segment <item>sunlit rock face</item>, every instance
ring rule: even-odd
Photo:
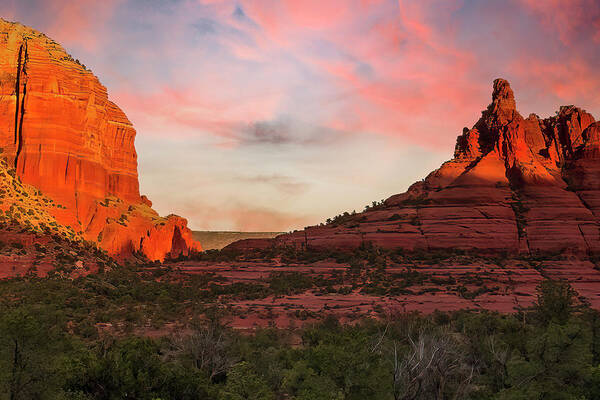
[[[0,144],[5,156],[23,182],[33,185],[64,207],[55,210],[57,220],[79,232],[88,240],[96,241],[112,255],[125,257],[133,252],[141,251],[152,259],[162,259],[168,255],[186,254],[190,249],[199,249],[199,244],[193,240],[185,219],[176,216],[161,218],[151,208],[151,202],[139,193],[136,150],[134,144],[136,131],[122,110],[108,99],[107,90],[93,73],[66,53],[61,46],[43,34],[21,25],[0,20]]]
[[[568,253],[583,255],[600,252],[600,124],[586,111],[573,106],[562,106],[553,117],[542,119],[533,114],[525,119],[518,113],[512,89],[506,80],[496,79],[493,85],[492,102],[471,129],[465,128],[457,140],[454,157],[421,181],[412,185],[407,192],[392,196],[379,205],[361,213],[344,216],[329,223],[278,237],[274,243],[302,248],[352,248],[368,243],[387,248],[402,248],[410,250],[453,249],[530,254],[543,253]],[[253,243],[236,243],[232,247],[246,248]],[[255,247],[264,247],[273,243],[260,242]]]

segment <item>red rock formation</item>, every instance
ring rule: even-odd
[[[97,241],[114,256],[125,256],[135,251],[141,251],[152,259],[162,259],[169,254],[187,253],[189,249],[200,249],[199,244],[194,241],[184,219],[177,217],[160,218],[151,208],[151,202],[144,196],[140,197],[137,172],[137,156],[134,145],[136,131],[123,112],[109,100],[106,89],[90,71],[66,53],[62,47],[44,35],[29,28],[0,20],[0,146],[22,180],[37,187],[64,207],[56,211],[56,219],[83,234],[86,239]],[[110,207],[101,205],[111,203]]]
[[[454,157],[424,179],[412,185],[406,193],[391,196],[385,202],[362,213],[337,217],[333,222],[277,237],[274,243],[302,248],[352,248],[368,242],[387,248],[424,249],[469,249],[486,252],[541,253],[567,252],[582,255],[600,252],[600,124],[587,112],[573,106],[562,106],[557,115],[543,120],[535,115],[523,118],[517,110],[513,93],[508,82],[498,78],[494,83],[492,101],[472,129],[465,128],[457,140]],[[229,248],[247,248],[252,243],[238,243]]]

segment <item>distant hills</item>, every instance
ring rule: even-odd
[[[284,232],[246,232],[224,231],[193,231],[193,238],[203,244],[202,245],[204,250],[212,250],[216,249],[220,250],[229,244],[239,240],[250,239],[267,239],[275,237]]]

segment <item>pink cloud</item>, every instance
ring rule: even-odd
[[[600,79],[593,68],[583,60],[578,58],[558,60],[554,62],[547,61],[525,56],[521,59],[510,64],[511,73],[522,81],[529,82],[534,85],[542,92],[556,97],[564,103],[572,103],[576,100],[582,101],[593,106],[599,106],[597,94],[600,90]]]
[[[549,32],[558,32],[559,39],[566,45],[570,45],[581,38],[578,33],[592,36],[596,42],[600,42],[600,3],[595,0],[572,0],[567,3],[560,0],[547,0],[543,1],[531,0],[518,0],[522,5],[531,12],[534,17],[540,19]]]
[[[104,0],[100,2],[93,0],[80,0],[76,1],[60,0],[45,0],[44,6],[51,10],[53,14],[52,22],[47,28],[47,33],[51,35],[60,42],[67,43],[80,46],[87,50],[92,51],[98,49],[98,44],[102,39],[101,32],[107,22],[113,15],[114,9],[124,0]]]
[[[490,81],[499,76],[513,75],[516,79],[536,78],[537,83],[548,83],[543,90],[565,99],[584,90],[587,85],[594,85],[593,70],[584,60],[566,61],[570,69],[586,76],[577,82],[560,63],[551,62],[523,53],[521,60],[528,59],[529,71],[519,69],[519,61],[508,61],[508,67],[482,72],[482,53],[459,42],[457,36],[465,27],[454,20],[461,2],[356,1],[336,0],[328,2],[284,0],[277,2],[250,0],[240,2],[243,11],[256,25],[233,18],[236,3],[225,0],[184,1],[185,12],[170,17],[176,29],[171,29],[163,53],[170,59],[181,59],[181,50],[170,45],[186,39],[185,26],[191,22],[199,4],[210,9],[217,20],[238,30],[238,35],[219,34],[215,39],[239,63],[264,64],[263,71],[272,66],[273,75],[254,79],[252,72],[222,64],[225,60],[206,58],[189,59],[186,64],[202,66],[200,73],[191,76],[193,69],[178,71],[176,84],[167,81],[164,86],[140,92],[122,85],[114,96],[141,129],[172,131],[185,135],[195,129],[233,140],[235,131],[254,121],[273,120],[281,113],[301,111],[306,104],[297,105],[290,98],[294,91],[320,86],[324,92],[312,100],[318,110],[312,122],[348,132],[360,131],[403,138],[434,147],[445,146],[462,126],[471,124],[488,101]],[[563,42],[570,40],[588,16],[585,11],[589,1],[579,0],[565,13],[557,12],[559,2],[540,3],[527,0],[516,0],[547,27],[561,25],[557,34]],[[314,82],[299,82],[299,89],[285,81],[287,70],[277,64],[281,58],[291,58],[317,76]],[[64,13],[74,16],[82,12],[82,7],[76,4]],[[322,43],[332,47],[324,54],[314,50]],[[153,49],[145,56],[152,63],[158,50]],[[445,125],[449,132],[439,131]],[[587,12],[594,14],[594,5]]]
[[[224,97],[219,99],[215,96],[207,95],[201,89],[187,88],[176,88],[169,86],[163,86],[149,93],[142,94],[127,90],[120,90],[110,95],[124,109],[139,128],[152,132],[167,133],[171,136],[185,137],[198,131],[211,133],[227,139],[235,139],[235,133],[242,127],[252,122],[271,118],[279,102],[280,93],[275,92],[268,95],[253,98],[243,97],[232,98]]]
[[[353,56],[351,60],[324,60],[313,56],[307,59],[320,70],[328,73],[331,82],[338,86],[345,99],[337,99],[345,104],[330,119],[331,127],[338,129],[379,133],[395,136],[402,135],[407,138],[436,145],[439,132],[413,128],[414,120],[427,117],[454,121],[458,124],[465,123],[461,119],[481,106],[481,83],[472,81],[468,76],[477,65],[475,54],[453,46],[448,32],[437,31],[424,18],[422,9],[414,4],[406,6],[402,2],[395,17],[382,19],[371,25],[364,31],[355,32],[353,36],[338,35],[331,37],[338,48]],[[372,74],[360,74],[353,59],[371,67]]]
[[[544,60],[524,49],[519,59],[493,65],[494,56],[502,61],[502,53],[495,54],[491,42],[488,55],[459,41],[459,34],[469,28],[455,16],[465,4],[458,2],[359,0],[306,1],[286,0],[271,2],[256,0],[186,0],[178,4],[168,21],[160,14],[144,15],[144,23],[161,30],[160,41],[130,49],[137,57],[136,86],[127,84],[128,76],[120,79],[112,95],[140,127],[159,124],[162,130],[178,127],[212,132],[227,138],[235,128],[259,120],[273,120],[280,114],[300,112],[307,107],[306,98],[316,112],[303,112],[318,123],[337,129],[397,136],[433,146],[440,144],[440,134],[435,124],[422,126],[425,119],[445,120],[454,131],[458,125],[470,124],[489,97],[489,86],[492,79],[509,73],[520,79],[536,77],[534,84],[548,82],[547,92],[566,99],[584,91],[587,84],[595,87],[594,66],[573,54],[561,55],[562,62]],[[106,28],[118,5],[126,5],[126,0],[91,1],[47,0],[42,6],[53,15],[47,32],[68,46],[77,45],[95,51],[100,41],[113,42],[119,39]],[[528,15],[548,29],[548,43],[555,36],[565,44],[572,44],[585,32],[592,41],[600,39],[600,5],[592,0],[575,0],[566,7],[559,1],[514,0]],[[238,32],[220,32],[211,39],[223,47],[225,53],[209,52],[202,41],[199,48],[191,48],[188,28],[200,15]],[[161,86],[155,87],[156,77],[145,71],[145,65],[160,64],[182,64]],[[308,71],[310,76],[293,84],[292,68]],[[233,17],[238,3],[252,23]],[[303,98],[299,105],[297,91],[313,90],[317,93]],[[15,1],[2,4],[7,13],[14,12]],[[523,59],[532,65],[529,72],[519,66]],[[562,64],[583,78],[574,78]],[[254,76],[255,70],[270,71],[261,76]],[[485,62],[490,62],[491,70],[483,70]],[[115,67],[107,65],[103,68],[110,72]],[[495,19],[507,17],[500,12]],[[319,46],[330,46],[320,52]]]
[[[295,91],[320,85],[324,94],[311,100],[319,111],[311,122],[346,131],[363,131],[407,138],[436,145],[438,132],[414,128],[414,117],[425,118],[432,115],[458,121],[467,106],[479,107],[481,85],[467,78],[475,64],[473,54],[451,45],[447,32],[438,31],[427,19],[425,6],[377,0],[352,2],[339,0],[326,2],[288,0],[274,3],[249,0],[241,3],[245,13],[258,24],[258,28],[250,27],[232,17],[235,3],[228,1],[202,1],[198,3],[210,8],[219,20],[234,27],[250,39],[245,41],[236,36],[222,35],[216,38],[239,62],[261,63],[278,75],[256,79],[251,76],[243,77],[249,71],[220,64],[223,60],[192,58],[184,63],[191,66],[197,63],[203,69],[198,73],[191,68],[180,69],[175,77],[180,83],[168,82],[160,87],[152,88],[153,75],[147,78],[150,87],[141,92],[124,84],[111,93],[139,128],[185,135],[195,129],[231,139],[233,130],[255,121],[276,119],[281,112],[286,113],[290,96]],[[185,12],[169,17],[176,28],[168,31],[169,40],[162,44],[164,51],[155,48],[134,50],[148,63],[165,62],[192,56],[171,45],[188,39],[184,26],[192,22],[197,2],[184,2]],[[298,82],[298,90],[285,81],[287,71],[275,63],[281,58],[292,57],[318,76],[317,82]],[[323,41],[332,45],[341,56],[325,57],[304,47],[312,40]],[[61,11],[64,17],[88,23],[83,6],[78,3]],[[85,35],[80,39],[88,47],[94,47],[94,41],[85,39]],[[356,65],[364,65],[371,73],[361,73]],[[450,12],[453,8],[437,7],[440,12]],[[101,15],[108,19],[110,6]],[[451,103],[442,101],[442,97],[453,98]],[[141,69],[137,79],[147,74]],[[120,0],[110,0],[113,7]],[[156,54],[163,54],[163,59],[156,59]],[[149,21],[160,23],[153,16]],[[273,90],[264,85],[279,87]],[[307,106],[301,103],[297,110]]]
[[[89,0],[79,0],[75,1],[65,0],[45,0],[41,2],[13,0],[3,0],[0,5],[0,15],[6,19],[13,20],[29,25],[33,28],[42,31],[64,45],[73,46],[79,46],[88,51],[98,50],[98,44],[109,35],[105,30],[107,22],[111,19],[117,6],[127,0],[105,0],[101,1]],[[36,24],[31,24],[32,20]]]
[[[318,0],[308,0],[304,1],[288,0],[284,0],[280,2],[285,10],[285,15],[289,16],[284,25],[292,24],[295,28],[312,29],[321,30],[337,26],[352,17],[353,9],[357,8],[350,2],[343,0],[332,0],[325,2]]]

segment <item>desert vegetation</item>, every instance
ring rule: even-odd
[[[567,283],[547,280],[538,285],[536,305],[517,314],[477,313],[463,311],[448,313],[437,312],[427,316],[416,314],[394,314],[380,320],[364,319],[350,325],[340,323],[331,316],[317,323],[294,329],[263,328],[249,334],[232,330],[222,319],[222,312],[215,308],[197,309],[189,318],[183,310],[192,306],[181,293],[181,302],[162,301],[169,296],[158,281],[155,286],[138,284],[126,271],[113,273],[76,280],[55,278],[3,281],[0,308],[0,392],[5,399],[332,399],[596,399],[600,394],[600,314],[578,302],[576,293]],[[183,328],[156,336],[144,334],[146,321],[135,316],[135,304],[149,308],[173,306]],[[107,329],[92,316],[119,314],[130,323],[130,330]]]

